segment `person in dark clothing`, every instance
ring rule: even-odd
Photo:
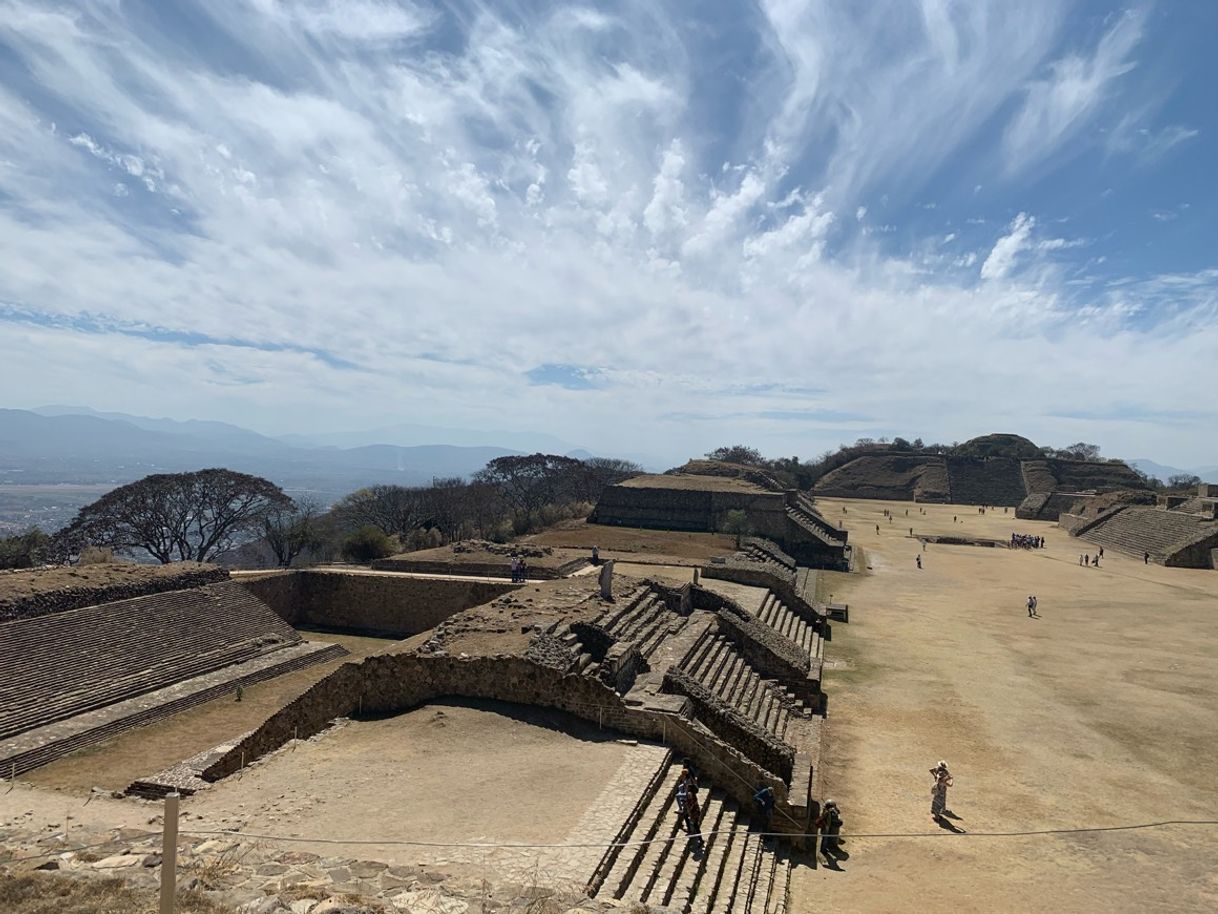
[[[1144,552],[1144,564],[1148,564],[1149,562],[1150,553],[1147,551],[1148,552]]]
[[[836,803],[831,799],[827,799],[815,823],[815,827],[821,834],[820,852],[828,864],[836,863],[835,855],[841,840],[839,836],[842,826],[842,819]]]
[[[761,784],[753,795],[754,804],[763,823],[764,830],[768,835],[772,830],[773,813],[775,805],[775,798],[773,790],[769,786]]]

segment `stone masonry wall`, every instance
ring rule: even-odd
[[[345,664],[271,717],[203,772],[204,779],[215,781],[236,772],[241,766],[286,744],[289,740],[315,735],[337,717],[404,712],[443,696],[477,697],[558,709],[590,722],[637,737],[661,741],[688,757],[711,779],[744,806],[751,803],[756,784],[766,784],[774,790],[781,815],[775,816],[775,828],[807,827],[811,810],[806,797],[788,797],[787,783],[711,733],[702,731],[688,719],[646,708],[628,706],[620,695],[592,677],[569,674],[516,657],[478,657],[422,656],[411,654],[384,654]]]
[[[271,606],[283,618],[296,627],[338,630],[401,638],[427,631],[462,610],[485,603],[519,587],[514,584],[468,580],[434,579],[308,570],[241,579],[244,586]]]
[[[755,493],[693,489],[677,489],[624,486],[612,486],[606,488],[588,521],[595,523],[645,528],[708,532],[720,529],[724,514],[732,510],[744,510],[748,516],[749,524],[758,535],[782,539],[786,530],[785,500],[782,492],[761,492]]]
[[[684,696],[692,700],[695,718],[728,743],[740,748],[746,756],[766,769],[776,773],[789,782],[793,772],[795,757],[794,749],[777,739],[774,735],[726,703],[678,667],[671,667],[664,675],[664,685],[667,692]]]
[[[732,600],[704,588],[696,587],[693,591],[693,607],[716,612],[722,633],[730,639],[748,662],[763,676],[780,679],[793,685],[807,678],[810,670],[810,658],[799,646],[770,627],[759,621]]]

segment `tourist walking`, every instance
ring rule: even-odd
[[[1101,545],[1098,552],[1098,557],[1103,559],[1104,553],[1104,549]]]
[[[775,796],[773,790],[768,785],[760,784],[753,796],[753,801],[758,813],[762,820],[767,839],[772,830],[773,813],[775,805]]]
[[[1026,603],[1028,616],[1033,618],[1036,614],[1035,606],[1036,606],[1035,596],[1029,595]]]
[[[701,840],[700,827],[701,813],[696,794],[697,790],[696,778],[690,768],[686,765],[680,774],[676,787],[676,803],[679,826],[684,827],[690,837],[700,844]]]
[[[922,562],[921,555],[920,553],[916,555],[916,565],[918,569],[922,569]]]
[[[814,825],[815,829],[821,833],[820,852],[827,864],[833,865],[837,862],[835,855],[840,842],[840,834],[843,822],[835,800],[827,799]]]
[[[1144,564],[1148,564],[1149,562],[1150,553],[1148,551],[1144,552]]]
[[[929,770],[933,780],[931,794],[932,798],[931,813],[934,821],[941,822],[944,814],[947,810],[947,791],[949,787],[953,786],[954,780],[945,761],[940,760],[936,766]]]

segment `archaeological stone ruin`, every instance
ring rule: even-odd
[[[642,752],[615,789],[633,797],[612,822],[597,821],[605,840],[600,852],[569,858],[553,871],[599,902],[637,903],[679,910],[786,911],[790,871],[817,816],[825,702],[820,683],[830,622],[816,595],[817,566],[846,567],[850,558],[844,535],[798,496],[751,481],[691,475],[669,486],[663,477],[631,480],[598,506],[599,522],[714,531],[718,514],[739,507],[754,529],[737,551],[683,567],[686,582],[616,572],[615,561],[524,544],[511,550],[478,543],[395,560],[377,570],[312,569],[233,574],[207,565],[138,575],[107,591],[80,568],[79,586],[38,587],[39,570],[20,572],[21,596],[0,605],[0,656],[7,682],[0,700],[0,768],[9,778],[25,776],[84,747],[99,746],[95,764],[104,769],[109,740],[215,700],[240,701],[243,689],[313,666],[322,671],[250,729],[236,730],[220,743],[133,778],[125,790],[132,802],[156,802],[172,792],[187,798],[221,792],[252,768],[272,770],[296,744],[321,739],[340,747],[343,721],[381,720],[447,701],[487,701],[559,714]],[[674,808],[674,784],[684,764],[696,768],[701,785],[704,843],[696,854],[682,834]],[[501,561],[525,550],[544,572],[523,584],[503,580]],[[345,647],[324,639],[387,637],[372,654],[342,663]],[[772,821],[764,823],[753,797],[763,787],[773,792]],[[409,560],[426,571],[399,570]]]

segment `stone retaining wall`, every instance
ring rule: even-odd
[[[510,582],[511,572],[510,562],[452,562],[432,561],[399,557],[392,557],[372,561],[373,570],[446,575],[467,575],[471,577],[501,578]],[[591,562],[585,558],[574,559],[559,565],[545,566],[529,562],[526,556],[526,575],[531,580],[549,580],[567,577]]]
[[[746,756],[766,769],[780,775],[784,781],[790,782],[793,773],[795,756],[793,748],[779,740],[776,736],[722,700],[684,671],[674,665],[664,675],[665,692],[681,695],[691,700],[695,718],[728,743],[739,748]]]
[[[519,587],[513,584],[478,581],[302,570],[239,579],[244,586],[270,606],[281,617],[295,627],[360,633],[388,637],[404,638],[429,630],[458,612],[490,601]]]
[[[592,523],[653,529],[711,532],[721,529],[724,515],[731,510],[742,510],[747,514],[750,527],[757,535],[782,540],[786,533],[786,495],[782,492],[750,492],[632,486],[617,485],[606,488],[588,520]]]

